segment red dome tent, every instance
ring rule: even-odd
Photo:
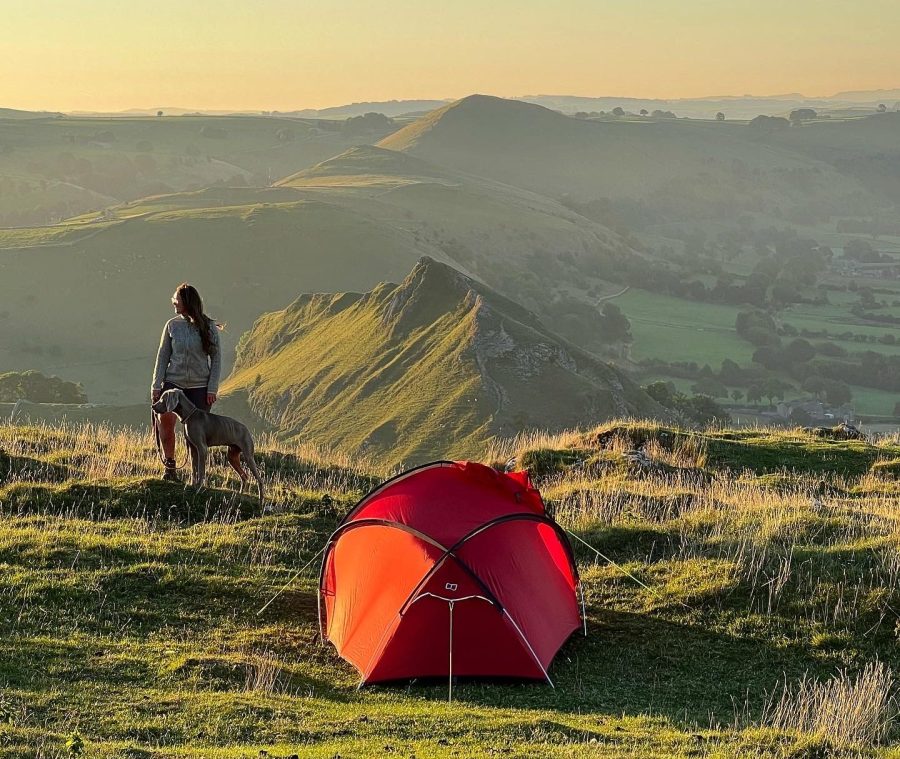
[[[368,493],[347,515],[325,546],[320,579],[319,612],[322,637],[334,643],[339,654],[361,672],[361,684],[419,677],[477,676],[551,680],[546,671],[559,648],[582,623],[577,596],[579,581],[570,545],[558,524],[546,515],[540,494],[531,485],[527,472],[503,474],[477,463],[440,461],[405,472]]]

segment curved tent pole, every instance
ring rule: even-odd
[[[555,686],[550,677],[524,633],[505,608],[503,612],[506,616],[527,646],[529,651],[543,673],[548,683],[555,689]]]
[[[470,539],[495,526],[514,521],[532,521],[551,526],[559,538],[569,560],[572,573],[577,587],[581,590],[582,584],[570,543],[565,537],[565,532],[562,527],[547,515],[539,515],[528,512],[521,512],[498,517],[480,526],[461,538],[452,546],[445,550],[445,554],[437,561],[419,583],[413,593],[425,585],[430,578],[438,571],[448,557],[454,557],[465,569],[469,569],[455,552],[466,544]],[[586,626],[586,620],[584,612],[583,588],[581,594],[582,618]],[[401,616],[411,603],[409,597],[401,608]],[[486,589],[485,585],[472,570],[471,575]],[[503,611],[503,605],[497,600],[495,604],[499,610]]]
[[[319,590],[318,594],[319,622],[320,632],[323,638],[325,633],[323,618],[321,611],[321,597],[324,593],[324,577],[327,561],[339,537],[344,533],[352,529],[369,526],[382,526],[397,529],[410,534],[444,552],[444,555],[436,564],[445,559],[448,555],[452,555],[459,565],[481,588],[500,611],[504,607],[479,576],[461,559],[440,543],[424,533],[401,523],[382,519],[368,518],[345,523],[339,526],[331,535],[323,550],[323,556],[319,576]],[[401,615],[408,606],[409,599],[423,586],[421,580],[413,589],[401,607]],[[436,566],[432,567],[422,580],[426,580],[434,573]]]
[[[371,490],[358,501],[350,510],[341,521],[339,527],[352,520],[352,518],[361,507],[374,496],[386,488],[412,475],[433,467],[442,467],[455,466],[456,462],[445,460],[439,460],[434,462],[426,463],[400,473],[384,481]]]

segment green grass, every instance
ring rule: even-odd
[[[749,361],[755,348],[737,335],[734,324],[741,307],[690,301],[632,288],[615,301],[632,323],[634,343],[630,353],[635,359],[656,358],[668,361],[695,361],[701,366],[707,363],[717,369],[724,357],[743,363]]]
[[[589,636],[574,635],[553,662],[554,685],[458,683],[453,704],[446,703],[445,684],[405,684],[356,690],[356,673],[316,638],[315,575],[306,571],[261,614],[256,612],[313,556],[353,500],[387,474],[367,463],[307,448],[261,450],[276,513],[260,516],[255,499],[236,497],[217,460],[210,489],[198,492],[154,480],[155,462],[146,441],[102,428],[0,428],[0,679],[0,758],[65,757],[64,743],[77,732],[89,757],[278,757],[456,756],[567,757],[740,757],[897,756],[892,727],[883,738],[844,738],[769,726],[763,708],[782,685],[809,677],[823,681],[845,668],[853,675],[875,659],[895,670],[900,665],[893,609],[898,607],[896,494],[882,494],[895,473],[872,476],[864,463],[898,458],[895,447],[807,441],[775,432],[710,434],[705,451],[682,441],[682,432],[629,423],[571,436],[517,443],[520,463],[539,445],[559,460],[538,482],[558,519],[616,563],[611,565],[575,543],[586,592]],[[614,458],[626,433],[655,459],[683,472],[710,469],[714,479],[613,470],[593,473],[579,463],[581,453]],[[784,466],[779,484],[738,472],[743,469],[769,470],[778,459]],[[833,491],[820,488],[822,447],[831,452]]]
[[[891,417],[895,416],[894,409],[898,399],[898,395],[892,392],[858,386],[851,386],[852,396],[852,403],[857,413],[865,415],[873,415]]]

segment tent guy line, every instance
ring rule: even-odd
[[[257,612],[257,616],[259,615],[285,591],[300,575],[304,571],[312,565],[316,560],[325,550],[327,545],[319,549],[315,555],[302,567],[293,574],[289,579],[264,605]]]
[[[639,585],[647,590],[661,600],[666,601],[672,601],[688,609],[693,608],[681,601],[666,598],[656,590],[643,582],[619,564],[601,552],[568,528],[563,527],[566,533],[577,540],[591,550],[600,558],[612,565]]]

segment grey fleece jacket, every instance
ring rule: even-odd
[[[169,320],[162,331],[152,383],[151,390],[162,388],[164,380],[183,388],[194,388],[206,386],[208,393],[217,394],[220,379],[221,363],[221,354],[218,328],[211,327],[212,342],[215,349],[211,357],[204,352],[200,335],[192,323],[184,317],[180,315]]]

